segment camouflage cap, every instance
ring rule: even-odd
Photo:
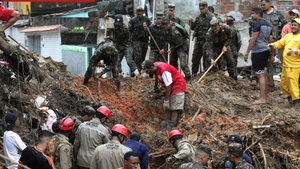
[[[199,8],[201,8],[207,6],[208,6],[207,2],[203,1],[200,1],[199,4]]]
[[[136,8],[137,13],[143,13],[144,12],[144,8],[140,6]]]
[[[163,26],[168,25],[168,24],[170,21],[168,17],[162,17],[162,22],[161,23]]]
[[[210,22],[210,25],[212,29],[216,28],[217,26],[218,24],[219,26],[219,20],[215,17],[213,17]]]
[[[239,143],[233,143],[229,145],[228,148],[228,152],[233,153],[239,153],[243,152],[243,149],[241,144]]]
[[[230,20],[235,21],[235,18],[233,16],[229,15],[228,17],[227,15],[227,20]]]
[[[197,148],[197,149],[202,151],[206,153],[210,156],[211,156],[212,150],[212,149],[205,145],[201,144],[199,144]]]
[[[168,4],[168,8],[172,8],[175,9],[175,4]]]
[[[162,13],[164,12],[156,12],[156,18],[162,18],[164,14]]]

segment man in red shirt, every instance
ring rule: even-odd
[[[20,17],[20,13],[19,12],[12,9],[5,8],[2,6],[3,2],[0,2],[0,20],[7,22],[0,28],[0,33],[3,34],[4,37],[5,35],[4,31],[9,27],[13,25]]]
[[[163,103],[163,107],[168,110],[169,110],[170,113],[167,122],[168,127],[176,127],[177,125],[178,116],[178,112],[183,110],[184,108],[185,93],[184,93],[186,89],[186,83],[183,77],[177,69],[171,65],[163,62],[154,62],[150,60],[146,60],[143,64],[143,70],[144,70],[150,75],[155,75],[155,82],[154,91],[157,92],[158,87],[157,89],[158,81],[161,85],[161,87],[166,89],[166,90]]]

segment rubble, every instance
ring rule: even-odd
[[[167,135],[169,131],[162,122],[166,118],[166,114],[162,107],[163,89],[160,94],[153,94],[154,79],[150,78],[141,79],[125,78],[121,79],[121,93],[114,93],[115,87],[112,79],[90,79],[88,87],[81,85],[83,78],[71,75],[63,64],[55,62],[50,58],[39,58],[45,61],[37,63],[28,61],[28,67],[32,67],[42,73],[43,80],[41,81],[38,76],[33,76],[33,72],[29,70],[30,79],[24,78],[10,68],[0,65],[0,115],[2,119],[8,111],[17,112],[22,121],[20,134],[23,140],[29,144],[35,144],[34,134],[38,129],[40,119],[35,101],[37,97],[42,96],[46,98],[47,106],[55,112],[58,118],[65,116],[77,115],[82,105],[105,105],[112,109],[112,115],[108,122],[109,128],[118,123],[123,123],[131,132],[136,131],[142,133],[143,142],[149,147],[151,160],[151,168],[164,168],[164,159],[176,151],[167,140]],[[269,93],[269,100],[267,104],[259,105],[250,104],[259,96],[259,92],[250,86],[249,80],[245,79],[235,81],[218,71],[217,73],[208,75],[199,83],[197,78],[187,84],[185,111],[182,114],[177,128],[182,131],[185,137],[195,145],[202,143],[211,146],[213,150],[213,168],[220,168],[227,151],[227,145],[221,141],[231,134],[238,134],[242,137],[244,148],[253,160],[255,168],[282,168],[293,169],[300,165],[299,137],[300,129],[300,120],[298,107],[289,107],[287,102],[283,97],[277,82],[275,92]],[[2,134],[6,127],[1,120],[0,130]],[[11,78],[12,72],[17,74],[16,78]]]

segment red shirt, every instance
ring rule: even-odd
[[[154,62],[154,63],[157,67],[157,72],[156,70],[155,76],[157,80],[162,86],[164,89],[167,86],[171,85],[171,93],[172,95],[183,92],[186,90],[186,83],[183,77],[177,69],[171,65],[163,62]]]

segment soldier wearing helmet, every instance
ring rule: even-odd
[[[101,168],[110,169],[115,169],[124,166],[124,162],[123,158],[126,152],[132,151],[131,149],[123,145],[124,141],[125,141],[127,136],[128,136],[128,131],[126,127],[124,125],[120,124],[116,124],[112,129],[112,139],[108,143],[98,146],[95,150],[92,157],[91,162],[90,169],[97,169]]]
[[[88,82],[89,80],[92,76],[98,63],[100,60],[104,60],[105,65],[106,65],[105,69],[101,72],[101,76],[102,75],[107,72],[112,71],[113,76],[115,84],[116,84],[116,91],[119,92],[120,90],[120,85],[119,72],[117,67],[118,53],[117,49],[116,49],[115,45],[110,39],[106,39],[105,41],[100,43],[97,48],[94,54],[91,58],[89,62],[89,66],[85,74],[84,78],[83,85],[88,85]]]
[[[61,119],[58,124],[59,133],[57,135],[53,136],[54,138],[54,148],[55,146],[54,160],[55,168],[58,169],[70,169],[72,168],[73,154],[73,147],[69,140],[70,133],[71,133],[75,125],[75,123],[73,119],[69,117],[64,117],[66,118]]]
[[[166,163],[171,166],[177,168],[179,168],[182,164],[192,162],[194,157],[195,152],[194,148],[187,140],[183,140],[183,136],[181,132],[178,130],[172,130],[169,134],[168,139],[169,137],[169,142],[177,149],[177,153],[173,155],[172,155],[166,159]]]
[[[93,152],[97,146],[104,144],[108,142],[110,137],[110,131],[108,127],[103,124],[107,121],[106,120],[110,118],[111,112],[109,108],[105,106],[100,106],[96,111],[96,112],[93,119],[87,122],[85,122],[80,125],[79,126],[75,136],[74,149],[74,156],[76,159],[77,166],[80,168],[89,168],[90,165]]]

